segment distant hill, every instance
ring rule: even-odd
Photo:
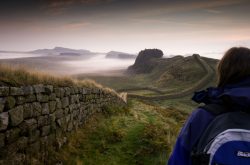
[[[82,54],[70,52],[66,52],[64,53],[60,53],[61,56],[80,56]]]
[[[0,50],[0,53],[26,53],[28,52],[20,51],[10,51]]]
[[[137,56],[133,54],[131,54],[120,52],[115,51],[111,51],[107,53],[106,58],[122,59],[136,59]]]
[[[40,49],[28,52],[30,53],[37,54],[52,55],[60,55],[62,53],[68,53],[68,54],[72,53],[82,55],[89,54],[87,55],[91,54],[95,54],[94,53],[89,51],[90,50],[79,49],[79,50],[67,48],[61,47],[56,47],[52,49]]]

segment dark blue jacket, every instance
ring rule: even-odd
[[[182,129],[178,137],[173,151],[168,162],[168,165],[191,165],[191,159],[190,155],[195,143],[198,141],[203,131],[214,118],[212,114],[205,110],[201,108],[197,108],[197,109],[193,111],[189,118]],[[199,103],[211,104],[212,103],[220,104],[225,103],[225,99],[230,102],[231,108],[240,109],[250,109],[250,78],[248,78],[243,80],[238,83],[226,85],[224,88],[208,88],[206,91],[196,92],[192,99]]]

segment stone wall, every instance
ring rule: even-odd
[[[126,100],[124,100],[125,96],[120,97],[113,93],[107,92],[100,89],[92,89],[76,87],[55,87],[48,85],[32,85],[34,86],[14,87],[0,87],[0,164],[28,164],[32,162],[29,158],[38,157],[41,162],[45,162],[49,155],[47,150],[50,148],[59,149],[67,141],[66,134],[76,129],[84,124],[90,116],[97,112],[101,112],[103,107],[112,104],[117,104],[121,106],[125,105]]]

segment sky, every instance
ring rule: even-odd
[[[136,53],[146,48],[158,48],[164,51],[165,54],[179,54],[183,55],[196,53],[209,55],[222,53],[232,46],[243,46],[250,47],[250,0],[2,0],[0,3],[0,50],[5,50],[26,51],[44,48],[51,48],[59,46],[77,49],[86,49],[97,52],[107,52],[113,50],[131,53]]]

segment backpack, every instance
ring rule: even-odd
[[[191,154],[192,164],[195,165],[250,165],[250,113],[238,110],[236,111],[228,111],[228,108],[224,106],[216,104],[204,105],[206,106],[200,107],[215,115],[215,118],[209,123],[207,127],[202,134],[199,140],[194,147]]]

